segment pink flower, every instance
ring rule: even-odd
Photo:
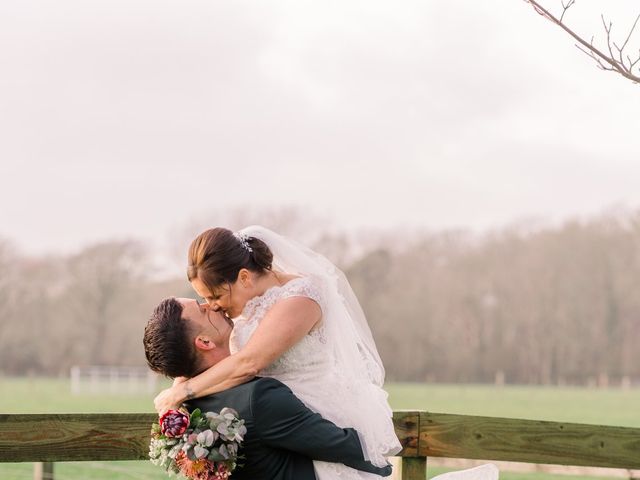
[[[169,410],[160,417],[159,421],[161,432],[168,437],[179,437],[185,432],[189,425],[190,419],[188,413],[180,410]]]
[[[221,463],[217,465],[217,469],[214,475],[215,475],[214,478],[223,480],[228,479],[231,474],[226,464],[222,463]]]

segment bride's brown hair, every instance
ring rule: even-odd
[[[233,283],[237,280],[239,271],[244,268],[261,275],[272,269],[273,253],[264,242],[254,237],[241,237],[236,235],[230,230],[220,227],[216,227],[203,232],[194,239],[189,247],[187,275],[189,281],[199,278],[210,290],[222,284]]]

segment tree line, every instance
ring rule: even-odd
[[[351,282],[368,317],[387,370],[389,381],[492,382],[498,377],[510,383],[553,384],[585,384],[600,376],[615,381],[640,378],[640,297],[640,212],[611,213],[582,221],[570,221],[558,226],[503,228],[481,234],[459,231],[412,233],[386,232],[366,242],[341,232],[318,235],[312,245],[341,265]],[[36,257],[22,255],[9,241],[0,241],[0,371],[7,375],[66,375],[72,365],[145,365],[141,342],[143,328],[156,302],[167,296],[194,296],[184,277],[158,280],[144,244],[134,241],[114,241],[93,245],[71,255]],[[346,257],[345,251],[358,252]]]

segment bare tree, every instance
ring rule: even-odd
[[[498,372],[510,383],[584,384],[598,377],[610,379],[613,384],[622,384],[624,379],[640,380],[640,295],[636,291],[640,280],[640,211],[618,210],[591,219],[525,229],[520,226],[478,234],[463,231],[425,232],[413,236],[411,244],[402,248],[404,233],[393,231],[399,240],[385,242],[354,260],[346,260],[343,267],[368,317],[390,380],[431,381],[493,381]],[[21,254],[9,243],[0,239],[0,367],[6,374],[60,374],[74,364],[145,364],[140,341],[145,323],[158,300],[169,295],[188,296],[193,292],[183,275],[164,279],[150,274],[146,247],[134,241],[103,242],[71,255],[32,257]],[[326,237],[321,241],[327,253],[339,259],[351,239]],[[277,228],[294,230],[296,223],[286,215]]]
[[[640,48],[636,54],[629,53],[629,42],[640,19],[640,13],[636,18],[628,34],[622,43],[614,41],[612,34],[614,23],[605,19],[604,15],[600,15],[606,37],[606,50],[594,46],[595,35],[588,41],[577,34],[565,24],[564,18],[568,10],[575,4],[575,0],[561,0],[562,12],[557,17],[535,0],[524,0],[532,5],[536,12],[564,30],[576,40],[576,47],[593,59],[599,68],[606,71],[612,71],[619,74],[635,83],[640,83]]]
[[[12,245],[6,240],[0,238],[0,345],[4,345],[7,341],[9,334],[14,311],[16,310],[16,303],[17,293],[16,284],[17,276],[16,272],[17,268],[17,255]]]
[[[148,268],[147,256],[143,245],[133,241],[112,241],[89,246],[67,260],[68,283],[65,287],[64,303],[67,309],[67,317],[73,321],[73,343],[77,351],[68,352],[89,363],[97,364],[114,363],[120,355],[119,348],[123,337],[119,330],[127,327],[121,322],[128,318],[139,289],[145,285]]]

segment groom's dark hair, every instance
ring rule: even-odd
[[[173,297],[162,300],[155,309],[145,328],[143,340],[147,362],[151,370],[172,378],[184,376],[189,377],[195,376],[198,372],[198,358],[196,350],[191,338],[190,322],[182,317],[183,306]]]

